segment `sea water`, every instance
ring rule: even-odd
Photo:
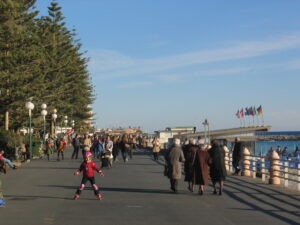
[[[257,141],[255,147],[255,155],[259,155],[263,156],[267,154],[268,150],[272,147],[273,147],[275,151],[277,148],[277,146],[280,146],[282,151],[286,146],[288,149],[288,154],[291,154],[289,155],[294,156],[294,153],[297,146],[300,148],[300,140],[295,141],[295,140],[291,141]]]

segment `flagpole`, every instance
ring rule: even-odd
[[[262,113],[261,117],[262,115],[262,123],[264,127],[264,117]]]

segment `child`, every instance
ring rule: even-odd
[[[89,181],[90,181],[91,184],[95,194],[100,201],[102,198],[101,194],[99,193],[99,189],[97,185],[95,183],[94,170],[98,172],[103,177],[104,175],[102,171],[99,168],[92,160],[92,153],[88,151],[88,152],[85,153],[84,160],[77,171],[74,172],[74,175],[79,175],[82,170],[83,172],[83,176],[80,187],[78,189],[75,194],[74,199],[75,200],[79,199],[81,192],[84,190],[86,182]]]

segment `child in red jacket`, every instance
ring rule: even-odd
[[[74,172],[74,175],[79,175],[81,171],[83,172],[83,176],[80,187],[78,189],[75,194],[74,199],[79,199],[81,192],[84,190],[86,182],[89,181],[90,181],[91,184],[95,194],[100,201],[102,198],[101,194],[99,193],[99,189],[97,185],[95,183],[94,170],[98,172],[103,178],[104,174],[103,173],[96,164],[92,160],[92,155],[90,152],[86,152],[85,155],[84,160],[77,171]]]

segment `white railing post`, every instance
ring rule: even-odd
[[[287,187],[288,187],[289,182],[288,178],[290,177],[288,176],[289,174],[288,175],[289,169],[288,165],[289,167],[289,162],[285,161],[284,164],[284,186]]]
[[[256,157],[254,156],[252,156],[252,178],[256,178],[256,171],[257,173],[256,168]]]
[[[300,162],[298,162],[297,171],[297,176],[298,174],[297,181],[297,190],[300,191]]]
[[[233,153],[229,152],[229,161],[228,159],[229,166],[228,164],[229,168],[229,172],[232,172],[232,154]]]
[[[262,158],[261,161],[261,170],[262,176],[262,180],[264,183],[266,179],[265,170],[265,158]]]
[[[226,145],[225,147],[224,145],[225,156],[225,160],[224,158],[225,162],[225,165],[226,171],[229,171],[229,150]]]

